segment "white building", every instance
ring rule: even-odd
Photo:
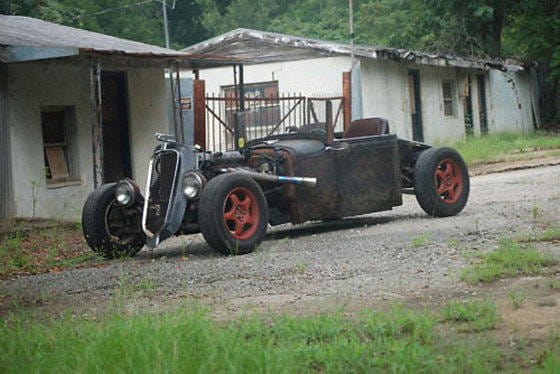
[[[358,46],[354,47],[355,63],[352,62],[352,50],[351,45],[246,29],[238,29],[186,48],[182,51],[205,56],[219,56],[248,59],[244,69],[244,84],[271,85],[280,93],[297,93],[309,97],[339,96],[343,94],[342,73],[352,70],[352,119],[379,117],[388,119],[391,131],[404,138],[438,143],[463,139],[467,133],[480,134],[506,131],[529,132],[535,128],[534,119],[539,119],[535,88],[530,67],[508,61],[477,60],[463,57],[435,55],[412,51],[378,47]],[[230,68],[214,68],[200,71],[200,78],[206,81],[207,92],[221,94],[234,82]]]
[[[77,219],[87,196],[97,185],[127,177],[134,178],[142,188],[145,184],[147,165],[156,142],[154,132],[168,132],[170,127],[168,98],[170,92],[164,72],[165,68],[194,68],[200,66],[212,66],[211,59],[193,59],[180,52],[42,21],[32,18],[0,15],[0,220],[9,217],[34,217],[68,219]]]

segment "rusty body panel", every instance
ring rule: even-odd
[[[259,161],[264,154],[269,159],[277,159],[283,166],[282,170],[277,170],[283,175],[317,178],[317,188],[309,188],[288,184],[281,187],[281,193],[272,195],[269,199],[269,207],[277,210],[281,214],[289,214],[290,221],[295,224],[316,219],[338,218],[390,209],[402,204],[401,179],[398,144],[395,135],[381,135],[337,140],[329,145],[317,140],[286,140],[267,145],[261,145],[252,150],[252,154],[248,166],[257,170]]]

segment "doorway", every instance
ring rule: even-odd
[[[468,136],[474,135],[473,116],[473,111],[471,89],[471,75],[467,74],[465,79],[464,100],[464,117],[465,131]]]
[[[408,78],[410,99],[411,119],[412,123],[412,130],[413,140],[423,142],[424,140],[422,121],[421,99],[420,84],[420,75],[418,70],[409,70],[408,74]]]
[[[103,182],[106,183],[118,181],[125,178],[132,178],[130,152],[129,129],[128,123],[129,117],[127,82],[127,77],[125,72],[102,72],[102,118],[103,150]]]
[[[481,134],[487,134],[488,132],[487,114],[486,103],[485,80],[485,76],[481,74],[477,75],[478,95],[478,105],[479,115]]]

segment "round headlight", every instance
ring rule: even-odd
[[[182,183],[183,191],[184,195],[189,198],[192,199],[196,198],[199,194],[203,186],[204,182],[202,176],[195,172],[187,172],[183,177]]]
[[[124,206],[128,206],[132,204],[134,200],[134,188],[130,182],[126,181],[122,181],[117,184],[115,191],[115,198],[118,204]]]

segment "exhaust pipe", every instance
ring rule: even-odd
[[[313,177],[302,177],[280,176],[270,174],[260,173],[244,169],[230,168],[225,170],[229,172],[240,172],[245,174],[253,178],[253,179],[265,182],[280,183],[286,183],[295,184],[307,187],[317,187],[317,178]]]

